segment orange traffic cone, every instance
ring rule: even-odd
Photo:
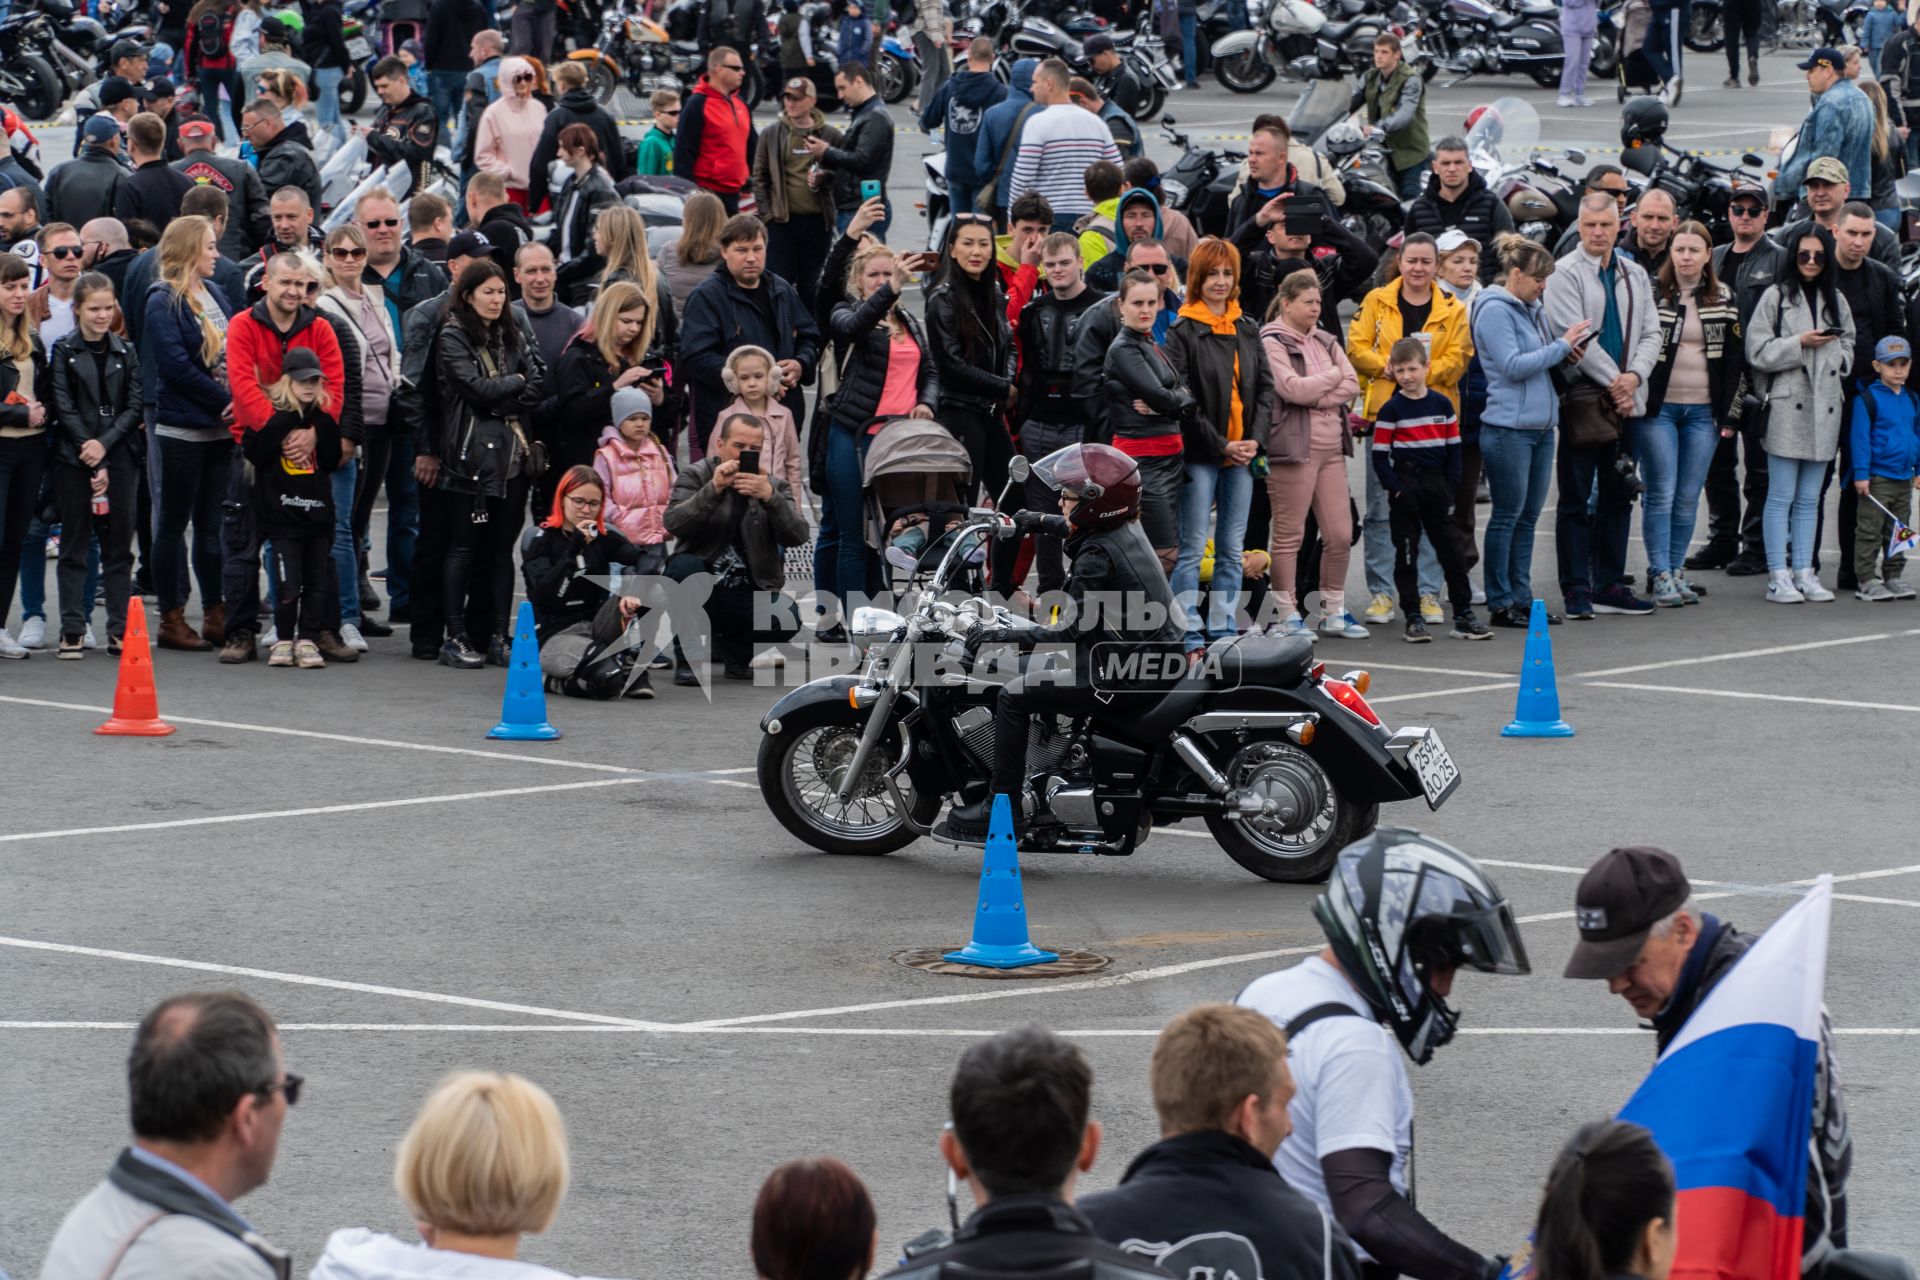
[[[95,729],[95,734],[117,736],[164,736],[175,732],[175,726],[158,719],[156,691],[143,602],[137,594],[130,599],[112,718]]]

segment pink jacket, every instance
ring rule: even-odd
[[[1268,441],[1269,458],[1276,464],[1298,464],[1310,461],[1312,444],[1340,442],[1344,452],[1352,453],[1346,422],[1346,408],[1358,392],[1357,376],[1338,340],[1318,327],[1306,335],[1299,335],[1276,319],[1260,329],[1277,391]]]
[[[536,98],[529,98],[523,102],[513,99],[510,87],[482,113],[475,136],[474,158],[477,169],[500,174],[510,188],[523,189],[528,187],[532,159],[541,135],[548,108]],[[506,59],[502,65],[502,81],[508,80],[507,63],[518,61],[530,72],[531,66],[518,59]]]
[[[762,469],[765,474],[785,481],[794,500],[800,502],[805,491],[804,485],[805,473],[796,425],[791,411],[777,400],[772,400],[767,414],[760,415],[767,423]],[[709,456],[717,451],[719,440],[719,426],[734,412],[752,412],[741,399],[737,398],[721,410],[707,448]]]
[[[655,441],[635,448],[611,425],[604,430],[592,464],[606,491],[604,519],[636,546],[658,546],[668,541],[663,519],[675,480],[675,471],[670,457]]]

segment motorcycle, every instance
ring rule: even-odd
[[[1528,102],[1507,96],[1477,110],[1465,136],[1470,160],[1491,191],[1505,204],[1519,233],[1551,249],[1564,231],[1578,220],[1579,184],[1563,175],[1556,164],[1537,155],[1540,130],[1539,115]],[[1570,164],[1585,164],[1585,152],[1573,149],[1565,152]]]
[[[1365,241],[1376,254],[1382,254],[1404,224],[1404,211],[1382,147],[1371,132],[1350,121],[1331,126],[1315,147],[1333,164],[1346,193],[1338,215],[1341,223],[1348,231]]]
[[[888,105],[893,105],[905,100],[912,94],[921,77],[921,68],[917,53],[910,44],[889,34],[884,39],[873,64],[875,87]]]
[[[1294,80],[1337,79],[1350,72],[1362,76],[1372,65],[1372,41],[1399,14],[1383,13],[1367,0],[1329,0],[1328,8],[1338,15],[1333,17],[1307,0],[1249,0],[1249,12],[1255,29],[1234,32],[1214,42],[1210,50],[1215,78],[1226,88],[1235,93],[1258,93],[1283,74]]]
[[[51,119],[64,100],[62,78],[45,52],[51,40],[51,30],[45,14],[28,11],[0,21],[0,100],[12,105],[25,120],[38,122]]]
[[[1707,227],[1715,245],[1729,242],[1733,236],[1728,211],[1735,178],[1743,179],[1746,184],[1759,185],[1764,181],[1762,157],[1750,152],[1740,156],[1738,165],[1721,165],[1707,158],[1655,140],[1624,146],[1619,160],[1622,170],[1645,177],[1648,189],[1666,190],[1674,202],[1678,221],[1697,220]]]
[[[1186,214],[1201,235],[1224,236],[1228,233],[1227,217],[1232,185],[1246,153],[1238,151],[1205,149],[1195,146],[1187,135],[1177,130],[1175,117],[1167,116],[1162,119],[1162,136],[1181,152],[1174,163],[1161,174],[1160,199],[1163,204]]]
[[[666,9],[665,22],[671,69],[681,91],[688,93],[705,73],[707,52],[700,42],[701,0],[676,0]],[[771,48],[759,59],[745,58],[745,70],[739,96],[751,106],[756,106],[782,83],[777,65],[777,43],[768,31],[761,42],[763,49]],[[822,46],[817,19],[815,25],[816,58],[831,65],[831,41]],[[824,5],[814,4],[807,7],[825,9]],[[773,68],[770,76],[766,69],[770,62]],[[831,73],[829,69],[827,84],[831,87]],[[824,100],[820,108],[828,110]]]
[[[1330,677],[1306,640],[1247,634],[1209,646],[1204,659],[1158,694],[1130,694],[1116,701],[1121,710],[1081,717],[1037,716],[1030,729],[1026,799],[1031,814],[1023,850],[1119,856],[1131,854],[1160,826],[1199,816],[1235,863],[1265,879],[1297,884],[1324,880],[1342,848],[1376,826],[1380,805],[1421,797],[1436,810],[1460,783],[1460,771],[1429,727],[1388,728],[1365,700],[1366,672]],[[783,827],[815,849],[843,855],[889,854],[925,834],[963,844],[935,825],[944,802],[983,795],[993,765],[996,688],[966,670],[965,641],[979,627],[1025,631],[1034,626],[990,601],[949,591],[956,574],[989,539],[1062,523],[1060,517],[975,509],[956,531],[909,614],[865,606],[856,610],[848,631],[865,657],[860,672],[820,677],[782,697],[762,718],[756,777],[770,810]],[[1029,470],[1023,457],[1011,469],[1018,484]]]
[[[1486,0],[1423,0],[1425,11],[1417,37],[1436,68],[1455,76],[1445,87],[1450,87],[1475,74],[1509,75],[1525,74],[1542,87],[1557,88],[1564,59],[1564,48],[1558,25],[1558,7],[1550,0],[1519,0],[1511,13]]]
[[[599,38],[592,47],[570,51],[567,59],[581,63],[588,74],[588,88],[602,105],[610,104],[622,85],[642,101],[661,89],[682,93],[684,87],[674,68],[674,50],[666,28],[640,11],[612,5],[602,15]]]

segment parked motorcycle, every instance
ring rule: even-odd
[[[1622,169],[1645,176],[1649,189],[1665,190],[1674,201],[1678,221],[1698,221],[1707,227],[1715,245],[1730,242],[1732,234],[1728,209],[1736,176],[1751,185],[1763,182],[1762,158],[1751,152],[1743,154],[1736,165],[1722,165],[1706,157],[1654,141],[1625,146],[1619,159]]]
[[[921,77],[921,68],[918,56],[912,45],[889,34],[884,39],[873,63],[874,83],[884,102],[893,105],[905,100],[912,94]]]
[[[1021,847],[1035,851],[1127,856],[1161,826],[1200,816],[1234,862],[1265,879],[1303,884],[1325,879],[1341,849],[1376,826],[1380,804],[1422,797],[1436,810],[1460,783],[1460,771],[1433,730],[1421,726],[1390,730],[1365,700],[1367,673],[1330,677],[1307,641],[1250,634],[1209,646],[1205,660],[1159,694],[1118,698],[1117,711],[1082,717],[1036,716],[1029,737],[1030,823]],[[835,854],[885,854],[935,831],[942,804],[982,795],[992,776],[996,687],[963,674],[965,639],[978,627],[1025,629],[1033,626],[985,599],[949,593],[957,572],[989,538],[1060,518],[974,509],[907,615],[870,607],[856,610],[849,631],[866,658],[859,674],[823,676],[782,697],[763,717],[756,773],[769,810],[786,829],[811,846]],[[1025,459],[1014,460],[1016,483],[1028,472]]]
[[[1381,144],[1372,133],[1349,120],[1331,126],[1315,147],[1335,166],[1346,195],[1339,212],[1340,223],[1350,232],[1364,240],[1376,254],[1383,253],[1392,238],[1403,229],[1404,211]]]
[[[574,50],[567,57],[583,65],[588,75],[588,88],[603,105],[611,103],[616,92],[623,86],[642,102],[661,89],[679,93],[685,89],[675,70],[674,48],[666,27],[646,16],[643,11],[610,4],[602,15],[599,37],[593,47]]]
[[[1061,58],[1074,74],[1092,79],[1095,75],[1082,49],[1085,36],[1100,32],[1107,34],[1148,97],[1144,106],[1132,115],[1138,123],[1148,123],[1160,111],[1178,76],[1158,36],[1130,31],[1106,31],[1100,20],[1081,13],[1062,14],[1060,23],[998,0],[981,12],[979,31],[995,39],[997,52],[995,73],[1003,82],[1010,81],[1012,64],[1022,58]]]
[[[1550,0],[1516,0],[1516,7],[1510,12],[1487,0],[1422,0],[1424,12],[1416,38],[1437,69],[1453,75],[1446,88],[1476,74],[1503,75],[1525,74],[1542,87],[1557,87],[1565,55],[1558,24],[1558,7]]]
[[[0,23],[0,100],[10,104],[28,121],[49,121],[65,100],[64,84],[61,76],[46,54],[52,38],[48,18],[40,12],[20,12]]]
[[[1306,0],[1248,0],[1253,29],[1234,32],[1213,43],[1210,50],[1216,79],[1233,93],[1258,93],[1282,75],[1294,80],[1337,79],[1350,72],[1362,76],[1372,65],[1372,42],[1394,17],[1365,0],[1329,0],[1330,14]]]
[[[1162,135],[1181,153],[1171,166],[1162,172],[1160,183],[1160,202],[1185,213],[1201,235],[1224,236],[1228,233],[1227,216],[1231,190],[1245,153],[1240,151],[1205,149],[1195,146],[1188,135],[1177,130],[1175,117],[1167,116],[1162,119]]]
[[[1507,208],[1519,233],[1550,248],[1578,218],[1579,184],[1562,174],[1557,164],[1537,154],[1541,129],[1538,114],[1529,102],[1507,96],[1475,110],[1464,138],[1475,170]],[[1572,164],[1585,164],[1586,153],[1576,149],[1565,152]]]

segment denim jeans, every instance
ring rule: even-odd
[[[335,517],[332,545],[332,553],[340,603],[340,619],[342,623],[358,626],[361,617],[358,588],[358,554],[352,526],[352,512],[360,459],[356,457],[340,464],[330,478]]]
[[[1171,592],[1185,614],[1184,646],[1189,649],[1236,634],[1236,609],[1242,581],[1241,564],[1246,526],[1254,489],[1249,467],[1187,464],[1178,507],[1178,555],[1170,581]],[[1198,599],[1200,566],[1209,534],[1213,541],[1213,571],[1203,624],[1202,607]]]
[[[885,215],[881,220],[868,229],[870,234],[883,243],[892,220],[892,208],[890,198],[882,196]],[[836,231],[843,234],[851,221],[854,210],[848,209],[839,212],[836,216]],[[967,208],[954,206],[955,212],[969,212]]]
[[[1403,201],[1411,201],[1423,194],[1431,164],[1427,160],[1423,160],[1416,165],[1404,170],[1392,170],[1399,199]]]
[[[468,72],[459,70],[446,71],[430,70],[428,74],[430,100],[443,129],[450,129],[457,121],[460,111],[464,85]]]
[[[1633,441],[1644,484],[1642,528],[1651,573],[1671,572],[1682,568],[1696,526],[1701,492],[1720,438],[1710,404],[1663,404],[1656,412],[1633,422]]]
[[[814,574],[819,596],[838,598],[844,613],[850,604],[848,596],[875,596],[882,587],[880,559],[865,543],[862,469],[871,438],[862,432],[822,422],[828,431],[826,478],[821,517],[815,540]]]
[[[1394,596],[1394,569],[1395,559],[1388,498],[1370,461],[1366,467],[1366,506],[1363,521],[1363,557],[1366,582],[1370,595]],[[1433,546],[1422,536],[1418,565],[1418,582],[1421,595],[1439,596],[1444,581]],[[1399,601],[1404,610],[1410,603],[1416,607],[1418,602]]]
[[[337,146],[346,140],[347,132],[340,113],[339,89],[347,73],[344,68],[315,68],[314,73],[314,84],[318,91],[316,106],[316,122],[322,130],[334,138]]]
[[[1763,533],[1768,571],[1811,568],[1816,535],[1815,513],[1828,462],[1787,458],[1768,454],[1768,493],[1763,515]]]
[[[46,586],[47,544],[55,526],[50,527],[35,514],[29,522],[22,548],[19,576],[19,599],[22,621],[33,617],[46,618]],[[86,576],[83,594],[89,613],[98,596],[101,579],[101,553],[97,538],[88,532]],[[64,529],[62,529],[62,548],[66,546]]]
[[[1533,598],[1530,576],[1536,527],[1554,472],[1556,433],[1553,429],[1518,429],[1482,424],[1479,445],[1492,503],[1483,543],[1483,578],[1489,609],[1530,608]]]
[[[1561,590],[1565,599],[1588,598],[1619,583],[1625,575],[1626,547],[1631,528],[1632,502],[1615,462],[1622,456],[1618,442],[1594,446],[1568,446],[1563,439],[1556,461],[1558,496],[1555,525]],[[1597,503],[1590,503],[1597,487]]]
[[[1183,12],[1179,16],[1184,85],[1191,88],[1197,86],[1197,45],[1198,41],[1197,12]]]

